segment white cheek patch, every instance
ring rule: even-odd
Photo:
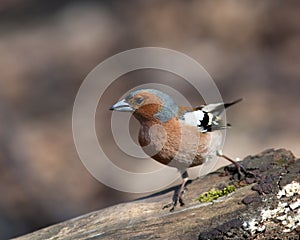
[[[181,121],[186,124],[188,125],[195,126],[199,126],[204,117],[204,113],[200,110],[196,110],[198,111],[188,112],[184,114],[183,115],[183,119]]]

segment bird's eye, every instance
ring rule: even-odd
[[[137,104],[141,104],[143,102],[143,98],[141,97],[139,97],[135,99],[135,101]]]

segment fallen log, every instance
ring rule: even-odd
[[[248,156],[241,163],[256,176],[252,178],[248,176],[242,180],[238,180],[232,166],[227,167],[226,175],[223,168],[215,172],[195,180],[188,185],[188,189],[184,196],[185,203],[183,207],[178,206],[173,212],[162,210],[163,205],[169,202],[175,189],[171,188],[147,197],[130,202],[119,204],[66,221],[17,238],[19,240],[67,239],[205,239],[299,239],[300,231],[300,160],[297,160],[291,152],[283,149],[271,149],[254,156]],[[227,192],[228,186],[231,190]]]

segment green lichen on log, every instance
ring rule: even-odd
[[[196,198],[200,203],[211,202],[223,196],[225,196],[235,191],[235,186],[231,185],[228,186],[222,189],[213,189],[207,192],[202,193],[199,197]]]

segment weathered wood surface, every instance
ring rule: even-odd
[[[206,191],[233,183],[229,176],[220,176],[224,169],[195,180],[188,186],[188,190],[184,196],[186,205],[182,207],[178,206],[173,213],[162,209],[162,206],[171,200],[174,189],[169,189],[149,197],[131,202],[120,204],[61,223],[18,238],[20,240],[55,239],[299,239],[300,228],[295,219],[300,215],[300,204],[297,208],[297,201],[300,201],[300,192],[290,197],[283,196],[279,200],[278,195],[279,190],[291,182],[300,183],[300,160],[296,160],[292,153],[283,149],[277,150],[268,150],[258,155],[246,157],[243,161],[243,165],[260,175],[258,180],[249,178],[240,183],[234,182],[239,188],[229,195],[220,198],[212,203],[199,203],[195,198]],[[277,217],[284,219],[283,212],[266,219],[262,214],[265,210],[278,208],[279,202],[286,203],[287,215],[296,223],[288,225],[284,220],[278,220]],[[296,208],[292,210],[291,203]]]

